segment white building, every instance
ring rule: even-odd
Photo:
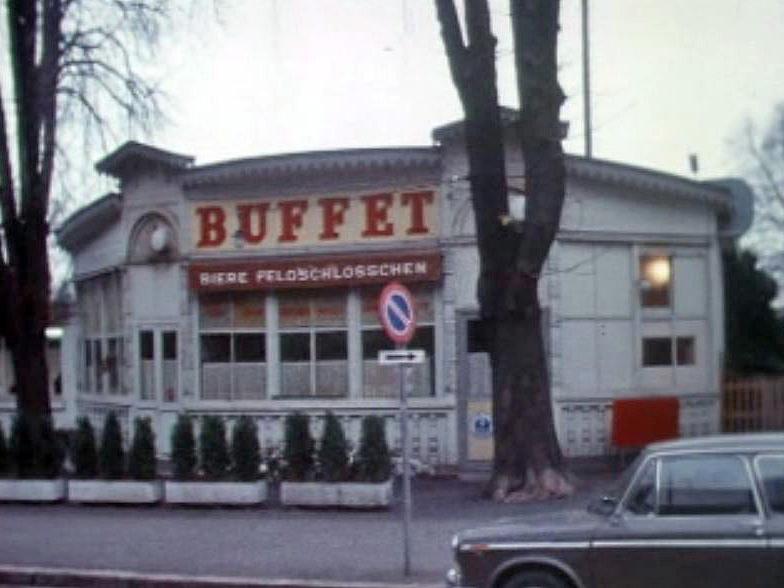
[[[76,364],[63,367],[75,373],[78,412],[99,419],[112,409],[129,425],[134,416],[152,416],[161,452],[169,452],[169,432],[178,413],[255,416],[264,449],[282,443],[282,416],[297,409],[321,417],[328,408],[340,416],[351,439],[358,436],[360,418],[367,413],[386,414],[390,441],[398,444],[396,371],[376,364],[377,350],[391,347],[376,319],[376,300],[381,287],[392,279],[407,283],[416,296],[419,327],[411,346],[427,350],[428,362],[416,368],[414,397],[410,401],[414,457],[437,466],[488,460],[489,377],[486,356],[475,336],[477,255],[460,124],[437,128],[434,147],[367,149],[275,155],[200,166],[188,157],[129,142],[99,162],[96,169],[119,179],[120,192],[104,196],[75,213],[58,231],[59,242],[73,257],[78,312],[74,336],[80,341]],[[556,423],[564,451],[569,455],[597,455],[609,451],[609,412],[613,398],[677,394],[681,407],[681,432],[685,435],[717,430],[721,365],[724,346],[720,250],[722,239],[734,239],[749,223],[751,201],[743,183],[708,184],[609,162],[569,157],[567,193],[561,228],[542,281],[542,301],[546,307]],[[510,184],[519,186],[523,174],[516,140],[508,138]]]

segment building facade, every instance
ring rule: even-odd
[[[120,189],[77,211],[58,231],[59,242],[73,257],[77,313],[72,328],[79,349],[71,366],[77,391],[77,412],[99,420],[113,409],[128,426],[134,416],[151,416],[162,454],[169,453],[169,434],[178,413],[255,416],[264,450],[281,446],[284,415],[297,410],[313,414],[316,435],[327,409],[339,415],[350,438],[356,440],[362,415],[384,414],[391,446],[399,448],[396,369],[378,365],[377,351],[392,348],[377,320],[377,297],[383,285],[394,279],[407,284],[415,296],[418,329],[410,346],[425,350],[427,361],[414,368],[410,418],[413,457],[436,467],[487,461],[493,455],[488,360],[479,335],[475,289],[478,261],[460,124],[437,128],[433,147],[369,149],[277,155],[199,166],[191,158],[136,143],[126,144],[99,162],[96,169],[117,178]],[[677,394],[681,403],[681,432],[686,435],[717,430],[723,333],[720,244],[745,230],[750,202],[742,184],[707,184],[613,163],[570,157],[562,226],[541,282],[557,429],[567,455],[594,455],[609,452],[609,415],[613,398]],[[522,164],[510,124],[507,144],[512,211],[523,209]]]

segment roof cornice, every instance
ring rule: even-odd
[[[65,220],[56,231],[56,236],[58,244],[69,252],[74,252],[82,246],[99,235],[120,218],[122,210],[122,195],[118,193],[110,193],[97,199],[74,213]]]
[[[729,211],[732,206],[732,197],[728,190],[718,185],[701,182],[662,172],[625,164],[572,155],[566,155],[566,167],[568,177],[593,180],[619,186],[624,186],[658,194],[689,198],[709,203],[718,207],[723,211]]]
[[[157,166],[175,172],[185,170],[193,164],[194,157],[176,153],[133,141],[128,141],[96,163],[95,167],[98,172],[103,173],[122,179],[141,167]]]
[[[251,179],[272,178],[304,173],[323,172],[333,173],[338,172],[378,171],[408,168],[437,170],[441,163],[438,147],[398,147],[392,148],[360,149],[307,152],[266,156],[228,161],[189,169],[183,176],[183,187],[187,189],[218,185]]]

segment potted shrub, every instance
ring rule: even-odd
[[[173,504],[251,505],[263,502],[267,496],[266,482],[259,479],[260,450],[255,422],[248,416],[240,417],[233,428],[231,448],[227,445],[225,424],[219,416],[208,416],[203,419],[198,446],[201,475],[196,474],[196,448],[191,418],[181,414],[172,433],[172,456],[175,480],[166,480],[165,487],[166,501]]]
[[[362,421],[359,448],[353,466],[353,482],[343,484],[342,501],[341,505],[347,507],[388,507],[391,503],[393,491],[392,478],[392,463],[382,418],[374,415],[369,415],[364,417]]]
[[[13,422],[6,454],[6,472],[12,478],[0,480],[0,500],[30,502],[55,502],[63,499],[65,495],[65,481],[60,478],[63,454],[49,417],[33,417],[18,415]]]
[[[2,422],[0,422],[0,478],[4,478],[9,473],[10,469],[10,464],[8,455],[8,451],[4,432]]]
[[[68,497],[70,502],[89,503],[141,504],[153,504],[160,501],[162,494],[161,484],[156,479],[155,440],[150,420],[146,418],[137,418],[134,423],[134,432],[128,458],[128,479],[125,479],[124,456],[120,423],[115,414],[111,411],[105,420],[100,451],[96,456],[94,434],[88,419],[83,417],[79,421],[74,445],[73,458],[77,478],[68,482]],[[102,478],[97,480],[96,469]]]
[[[323,506],[331,504],[337,501],[337,490],[316,482],[315,459],[315,442],[311,434],[309,416],[302,413],[294,413],[286,416],[284,424],[284,441],[282,477],[280,488],[280,499],[282,504],[289,506]]]

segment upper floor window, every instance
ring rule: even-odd
[[[666,255],[656,254],[645,254],[640,257],[640,299],[642,308],[667,308],[671,306],[672,300],[672,258]]]

